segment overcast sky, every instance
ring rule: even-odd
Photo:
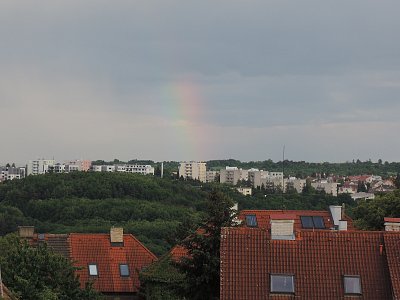
[[[0,83],[1,139],[0,162],[22,163],[35,158],[54,158],[59,161],[70,159],[103,159],[202,160],[232,158],[243,160],[281,160],[282,148],[286,144],[286,158],[294,160],[343,162],[354,159],[400,161],[400,16],[400,1],[353,0],[290,0],[261,1],[243,0],[148,0],[144,1],[100,0],[29,0],[25,1],[1,0],[0,5]]]

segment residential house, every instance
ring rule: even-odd
[[[86,234],[82,233],[60,234],[50,234],[34,233],[34,228],[31,226],[21,226],[19,229],[20,236],[29,240],[32,245],[40,243],[45,243],[56,252],[71,259],[71,260],[77,268],[76,273],[79,277],[80,283],[83,288],[87,282],[93,282],[93,287],[105,295],[106,299],[119,300],[129,300],[138,299],[138,293],[140,286],[139,277],[139,273],[144,267],[148,266],[157,259],[155,255],[143,245],[132,234],[124,234],[122,228],[111,228],[110,234]]]
[[[242,227],[223,228],[221,234],[221,267],[220,300],[250,299],[325,299],[329,300],[344,299],[400,299],[400,248],[400,231],[356,231],[349,217],[345,216],[340,206],[331,206],[329,212],[297,211],[241,211],[241,217],[244,222]],[[392,230],[400,230],[400,219],[390,218],[385,220],[385,225]]]

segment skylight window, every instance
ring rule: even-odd
[[[276,293],[294,293],[294,275],[276,274],[271,274],[270,277],[270,284],[271,292]]]
[[[123,277],[128,277],[130,276],[129,269],[128,265],[126,264],[120,264],[119,266],[120,272],[120,276]]]
[[[97,264],[89,264],[88,267],[89,271],[89,275],[92,276],[98,276],[98,271]]]
[[[314,229],[312,228],[319,229],[325,229],[325,226],[323,218],[320,216],[302,216],[300,217],[301,219],[302,227],[305,229]]]
[[[257,224],[257,220],[256,215],[246,215],[246,222],[247,226],[251,227],[255,227],[259,226]]]
[[[360,276],[353,276],[345,275],[344,278],[344,288],[345,294],[361,294],[361,283]]]

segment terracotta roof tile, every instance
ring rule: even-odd
[[[400,223],[400,218],[396,218],[386,217],[384,218],[384,222],[396,223]]]
[[[123,238],[124,242],[124,246],[112,246],[110,242],[110,238],[109,234],[70,234],[69,239],[71,254],[71,258],[76,266],[83,268],[77,271],[82,287],[88,281],[94,281],[94,288],[102,292],[125,293],[137,292],[140,286],[138,274],[143,267],[147,266],[157,259],[156,257],[133,236],[125,233]],[[119,268],[120,264],[128,264],[130,277],[121,277]],[[98,272],[98,276],[89,276],[88,265],[92,263],[97,264]]]
[[[326,230],[334,227],[332,217],[329,211],[323,211],[301,210],[242,210],[239,214],[239,219],[244,221],[246,215],[256,215],[258,227],[266,229],[270,229],[270,219],[277,219],[281,218],[285,220],[289,217],[294,219],[294,230],[297,231],[310,230],[314,229],[303,229],[301,222],[301,216],[322,216]],[[345,216],[344,220],[348,221],[348,231],[354,230],[352,219],[347,216]],[[245,222],[242,223],[246,226]]]
[[[400,299],[400,232],[385,232],[384,236],[385,246],[385,250],[387,257],[388,264],[390,275],[392,279],[393,293],[393,299]]]
[[[391,282],[385,256],[381,249],[384,243],[384,232],[338,231],[300,231],[295,241],[279,240],[271,240],[268,231],[264,228],[253,228],[240,227],[236,228],[223,228],[221,235],[221,298],[230,300],[245,299],[344,299],[343,275],[359,275],[361,279],[362,296],[356,298],[369,299],[392,299]],[[295,294],[278,295],[270,293],[270,273],[283,274],[293,274],[295,282]],[[393,268],[400,273],[400,263],[397,257],[393,264]],[[399,253],[399,248],[397,244],[392,247]]]

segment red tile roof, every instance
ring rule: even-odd
[[[71,258],[76,266],[83,268],[75,272],[80,276],[80,280],[82,287],[87,281],[94,280],[94,288],[102,292],[121,293],[130,293],[137,292],[140,286],[138,274],[143,267],[147,266],[157,259],[157,258],[132,235],[128,234],[124,234],[123,238],[124,242],[124,246],[112,246],[110,242],[110,234],[78,234],[74,233],[69,235],[70,252]],[[119,264],[128,264],[130,277],[120,277]],[[92,263],[97,264],[98,272],[98,276],[89,276],[88,265]]]
[[[334,228],[332,217],[329,211],[323,211],[301,210],[244,210],[239,213],[239,219],[244,221],[246,215],[256,215],[258,227],[266,229],[270,229],[270,219],[277,219],[281,218],[287,221],[288,217],[294,219],[294,230],[297,231],[310,230],[314,229],[303,229],[302,226],[300,216],[320,216],[323,218],[326,229]],[[354,230],[354,227],[351,218],[345,216],[345,218],[348,222],[348,230]],[[245,222],[242,223],[246,226]]]
[[[388,264],[390,275],[392,279],[393,295],[393,299],[400,299],[400,241],[399,232],[385,232],[384,238],[385,246],[385,250],[387,257]]]
[[[188,255],[188,251],[185,247],[180,245],[176,245],[176,246],[172,248],[170,252],[171,257],[174,261],[178,261],[181,259],[179,258],[186,257]]]
[[[400,218],[396,218],[386,217],[384,218],[384,222],[395,223],[400,223]]]
[[[395,241],[385,250],[392,252],[393,257],[385,256],[384,245],[384,238],[385,232],[339,231],[300,231],[295,241],[281,240],[271,240],[268,230],[261,228],[256,228],[236,227],[238,228],[223,228],[221,235],[221,299],[233,300],[240,299],[338,299],[344,299],[344,292],[343,275],[359,275],[361,280],[362,296],[356,298],[369,299],[392,299],[392,287],[388,268],[387,259],[392,262],[392,269],[396,272],[396,276],[400,276],[400,263],[399,259],[400,233],[389,235]],[[278,295],[270,293],[270,273],[283,274],[293,274],[295,283],[295,294]],[[400,291],[400,283],[397,291]]]

